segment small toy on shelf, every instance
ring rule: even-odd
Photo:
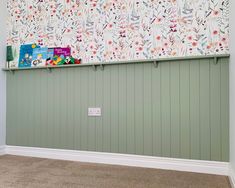
[[[7,64],[7,68],[17,68],[18,66],[19,57],[18,48],[17,46],[7,46],[7,60],[6,58]]]
[[[66,57],[65,60],[65,64],[74,64],[75,61],[73,57]]]
[[[59,64],[63,59],[59,56],[55,55],[53,58],[53,65],[59,65]]]
[[[14,60],[13,53],[13,51],[12,46],[7,46],[7,51],[6,49],[7,54],[6,58],[7,64],[7,68],[10,68],[10,62]]]
[[[77,64],[81,64],[81,60],[79,59],[74,58],[71,56],[69,57],[65,57],[67,58],[61,59],[63,60],[59,62],[58,65],[62,65]]]
[[[81,61],[81,59],[76,59],[75,57],[75,63],[73,64],[81,64],[82,59]]]

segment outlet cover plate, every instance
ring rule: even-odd
[[[97,107],[91,107],[89,108],[88,109],[88,116],[95,117],[101,116],[101,108]]]

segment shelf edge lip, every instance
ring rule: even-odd
[[[183,56],[177,57],[162,58],[154,59],[149,59],[137,60],[121,61],[111,62],[113,61],[107,62],[88,63],[79,64],[65,65],[53,66],[35,67],[16,68],[2,68],[3,71],[9,71],[28,70],[47,69],[65,68],[80,67],[92,66],[109,65],[128,64],[147,63],[155,62],[174,61],[195,60],[215,58],[229,58],[230,56],[230,54],[216,54],[214,55],[209,55],[193,56],[189,56],[181,57]]]

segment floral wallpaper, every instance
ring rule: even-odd
[[[229,17],[229,0],[8,0],[8,26],[7,30],[8,34],[7,45],[13,45],[19,48],[20,44],[35,43],[50,47],[62,46],[60,47],[70,46],[74,57],[82,58],[83,63],[111,61],[144,59],[174,56],[186,56],[215,54],[223,54],[228,53]]]

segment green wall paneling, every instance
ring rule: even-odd
[[[104,70],[99,69],[95,70],[90,66],[54,69],[50,72],[45,69],[15,71],[14,73],[7,72],[7,144],[11,145],[79,150],[133,154],[192,159],[228,161],[229,151],[229,119],[228,115],[229,107],[228,66],[229,58],[220,58],[217,65],[212,58],[200,59],[167,61],[160,63],[157,68],[151,63],[122,64],[109,66],[105,65]],[[88,107],[102,107],[102,117],[87,117]]]

